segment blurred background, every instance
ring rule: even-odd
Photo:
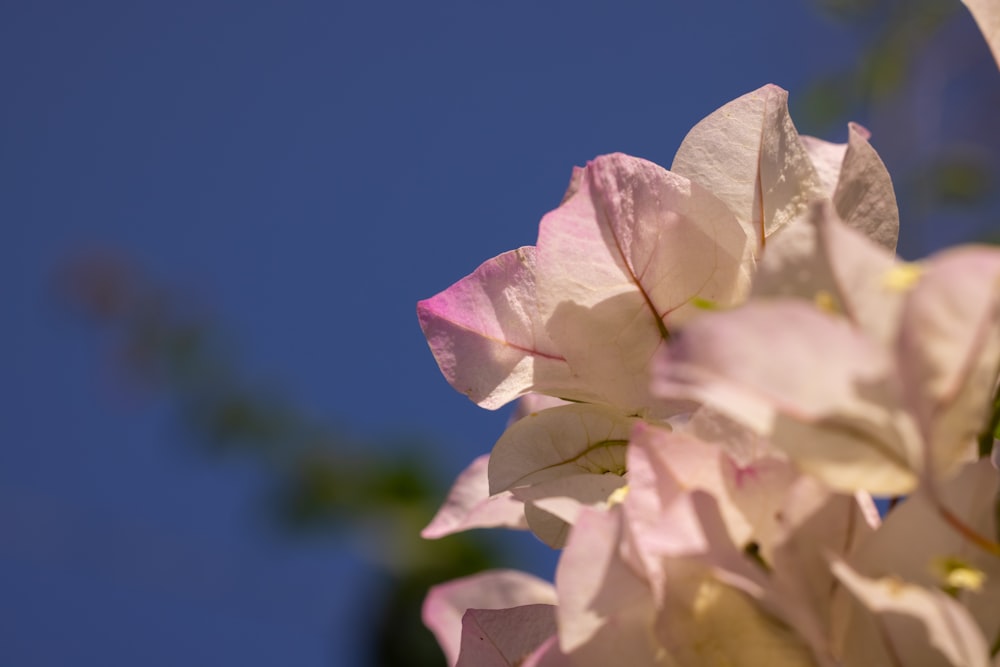
[[[429,584],[492,566],[516,566],[551,578],[556,555],[529,536],[511,533],[464,535],[427,543],[418,538],[457,473],[498,438],[508,414],[481,410],[450,388],[439,373],[417,325],[414,306],[500,252],[534,242],[539,218],[559,202],[572,168],[601,153],[623,151],[668,165],[686,130],[721,104],[771,81],[787,88],[799,131],[843,142],[849,118],[865,124],[894,177],[903,215],[900,252],[910,260],[957,241],[994,241],[1000,216],[1000,72],[959,0],[589,1],[223,1],[7,0],[0,10],[0,216],[12,242],[0,245],[5,348],[0,420],[0,666],[265,665],[307,666],[444,665],[438,649],[419,621],[419,604]]]

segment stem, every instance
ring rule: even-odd
[[[1000,557],[1000,544],[981,535],[956,515],[947,508],[941,504],[937,503],[938,510],[942,518],[954,529],[969,541],[985,551],[997,557]]]
[[[993,398],[991,415],[989,420],[983,431],[979,434],[978,441],[978,453],[980,458],[990,457],[994,444],[994,440],[997,429],[1000,425],[1000,384],[998,384]]]

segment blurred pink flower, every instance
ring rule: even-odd
[[[975,439],[986,420],[1000,359],[1000,250],[972,246],[944,251],[917,265],[902,263],[841,223],[828,207],[818,207],[819,244],[809,279],[801,284],[803,299],[756,298],[740,309],[700,317],[675,338],[662,360],[655,386],[665,396],[683,395],[699,399],[766,436],[804,469],[837,489],[885,494],[909,494],[921,479],[929,484],[948,477],[965,461],[975,456]]]

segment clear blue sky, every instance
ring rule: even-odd
[[[553,0],[389,2],[172,0],[168,2],[6,1],[0,12],[0,210],[8,241],[0,247],[0,286],[6,313],[0,456],[0,664],[33,666],[284,665],[357,665],[356,600],[370,569],[349,545],[281,542],[258,521],[260,478],[251,465],[208,464],[185,440],[162,399],[130,395],[115,378],[108,340],[61,307],[53,295],[53,276],[74,253],[108,247],[127,254],[157,279],[208,308],[236,343],[251,377],[272,380],[318,419],[368,435],[415,432],[430,441],[446,477],[492,446],[506,415],[479,410],[442,380],[417,326],[414,303],[448,286],[493,254],[534,241],[538,218],[558,203],[573,166],[604,152],[623,151],[668,164],[686,129],[723,102],[771,81],[794,91],[815,75],[852,60],[855,36],[823,21],[809,2],[627,0],[595,2]]]

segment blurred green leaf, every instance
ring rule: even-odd
[[[995,178],[989,164],[973,155],[953,154],[940,156],[926,168],[922,185],[932,194],[935,201],[941,204],[967,206],[976,204],[991,194]]]
[[[796,116],[806,119],[813,132],[824,133],[843,124],[845,118],[849,118],[861,106],[862,87],[855,76],[843,73],[837,73],[818,78],[809,84],[802,93],[793,99]]]
[[[846,23],[856,22],[867,17],[878,8],[879,2],[875,0],[817,0],[816,4],[821,13],[835,20]]]
[[[420,610],[425,593],[433,584],[500,565],[508,552],[482,534],[462,534],[435,541],[422,540],[418,533],[431,519],[446,490],[427,457],[430,446],[414,438],[392,443],[346,437],[308,416],[267,385],[246,381],[232,357],[233,344],[223,345],[217,332],[204,317],[197,317],[158,287],[150,286],[134,268],[119,258],[101,255],[86,258],[68,270],[64,288],[73,305],[114,331],[128,372],[137,380],[170,396],[185,427],[207,452],[240,455],[255,461],[273,477],[275,516],[294,531],[322,531],[348,535],[384,570],[381,592],[361,602],[372,616],[370,646],[377,665],[394,667],[444,664],[443,656],[430,632],[423,627]]]

